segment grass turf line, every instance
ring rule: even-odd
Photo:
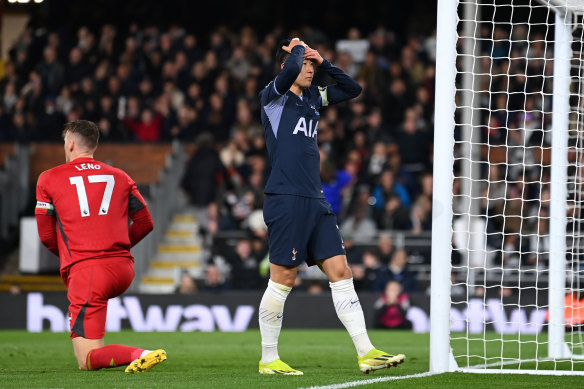
[[[0,346],[4,356],[0,369],[0,388],[93,388],[142,388],[146,387],[185,388],[292,388],[331,385],[389,376],[412,375],[429,371],[429,334],[412,334],[407,331],[370,331],[371,338],[376,347],[391,353],[399,352],[407,355],[407,361],[398,367],[365,376],[358,370],[354,348],[345,330],[284,330],[280,338],[280,357],[294,367],[305,372],[305,376],[260,376],[257,371],[260,354],[260,341],[259,330],[252,330],[242,333],[199,332],[139,333],[128,331],[106,334],[106,344],[128,344],[151,349],[165,348],[169,359],[146,374],[125,374],[122,367],[91,372],[78,371],[68,333],[45,333],[30,334],[23,331],[0,331]],[[583,377],[566,377],[498,375],[443,374],[434,376],[399,380],[399,388],[444,388],[493,387],[518,388],[534,386],[553,385],[555,389],[565,387],[581,387]],[[388,387],[392,382],[378,382],[366,386],[374,388]]]

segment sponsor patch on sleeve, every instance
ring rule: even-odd
[[[37,201],[36,208],[39,209],[54,210],[54,208],[53,204],[44,202]]]
[[[47,215],[52,216],[55,214],[55,209],[53,204],[45,202],[37,201],[37,203],[35,209],[35,214],[43,215],[43,214]]]

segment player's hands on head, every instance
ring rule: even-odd
[[[290,53],[293,48],[298,45],[303,45],[306,49],[307,47],[307,45],[302,41],[298,38],[293,38],[287,46],[282,46],[282,49],[287,52]]]
[[[306,47],[304,58],[312,60],[317,64],[315,65],[319,66],[322,64],[323,60],[322,56],[318,53],[318,51],[307,46]]]

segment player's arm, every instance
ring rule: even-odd
[[[129,234],[130,242],[132,247],[142,240],[148,233],[152,231],[154,226],[152,217],[142,196],[138,190],[135,183],[132,180],[131,185],[131,189],[129,197],[129,215],[132,222],[129,228]]]
[[[39,178],[37,183],[36,192],[37,203],[35,209],[35,215],[37,223],[37,228],[40,240],[51,252],[58,256],[58,241],[56,228],[55,209],[51,199],[46,189],[46,183],[47,176],[43,173]]]
[[[302,69],[305,51],[305,46],[303,42],[295,39],[291,41],[290,46],[283,47],[284,50],[289,51],[291,55],[287,58],[281,71],[275,79],[274,84],[277,93],[281,95],[287,92],[298,77]]]
[[[59,255],[58,246],[57,234],[56,229],[56,222],[54,216],[42,215],[36,214],[37,227],[40,240],[51,252],[58,256]]]
[[[331,63],[327,60],[321,57],[317,50],[307,48],[305,57],[314,61],[318,65],[320,69],[324,71],[332,78],[336,81],[336,84],[325,87],[319,87],[319,90],[322,101],[322,106],[333,104],[348,100],[356,97],[362,92],[362,87],[352,78],[341,69]]]

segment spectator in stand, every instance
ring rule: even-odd
[[[380,233],[378,238],[377,245],[377,249],[379,253],[379,257],[380,261],[383,266],[387,266],[389,263],[393,255],[395,250],[393,240],[390,234],[386,233]]]
[[[337,216],[340,221],[343,216],[343,191],[353,182],[353,176],[345,170],[337,169],[334,163],[328,159],[321,162],[321,176],[322,186],[325,198],[330,204],[333,211]]]
[[[355,27],[351,27],[348,31],[345,39],[341,39],[336,42],[336,50],[342,52],[347,52],[351,56],[353,61],[360,66],[364,62],[369,49],[370,44],[369,40],[363,38],[360,30]]]
[[[35,132],[28,124],[24,113],[16,112],[12,117],[12,123],[9,125],[7,138],[6,140],[15,142],[23,144],[26,144],[33,141],[37,139]]]
[[[362,185],[356,190],[358,191],[355,202],[349,215],[344,220],[340,227],[344,234],[345,233],[351,235],[355,242],[358,243],[368,242],[374,239],[374,238],[377,233],[377,227],[375,222],[369,215],[369,201],[370,193],[367,185]]]
[[[141,100],[145,105],[150,107],[154,106],[156,96],[153,83],[148,77],[144,77],[139,81],[138,88],[138,94]]]
[[[250,73],[252,65],[246,57],[244,48],[241,46],[236,46],[233,50],[231,57],[227,60],[225,66],[230,72],[234,78],[240,82],[246,80]]]
[[[229,289],[224,277],[219,270],[219,268],[214,264],[209,264],[205,271],[205,278],[202,287],[200,291],[217,293],[225,291]]]
[[[16,86],[14,82],[5,84],[4,91],[2,101],[4,111],[8,113],[12,113],[13,109],[18,99],[18,96],[16,92]]]
[[[203,132],[197,139],[195,151],[189,159],[187,163],[181,183],[181,187],[187,195],[190,203],[194,208],[199,222],[204,233],[208,232],[210,222],[214,220],[217,215],[215,211],[213,213],[213,218],[211,218],[211,205],[217,205],[213,202],[217,199],[221,187],[224,183],[226,176],[225,168],[222,163],[216,150],[214,141],[212,135]]]
[[[314,295],[318,295],[324,293],[325,289],[322,283],[317,280],[312,280],[314,281],[310,281],[306,287],[306,290],[309,294]]]
[[[417,52],[421,51],[419,38],[411,37],[407,43],[402,49],[400,60],[403,70],[409,80],[410,86],[416,86],[422,83],[424,75],[424,68],[423,64],[418,57]]]
[[[55,99],[51,97],[47,97],[45,101],[45,109],[38,118],[37,129],[40,138],[50,141],[58,141],[61,137],[58,130],[56,131],[64,120],[64,115],[56,109]]]
[[[257,253],[259,258],[263,257],[263,254],[267,254],[267,226],[265,223],[263,216],[263,208],[256,208],[251,212],[243,223],[243,226],[251,235],[254,238],[252,242],[253,247],[253,251]]]
[[[178,127],[178,122],[177,115],[175,111],[171,106],[170,101],[170,97],[166,94],[162,94],[156,98],[154,102],[154,110],[159,113],[162,117],[162,121],[161,130],[162,136],[165,141],[172,139],[175,134],[180,134],[180,129],[176,127]]]
[[[372,179],[377,179],[382,172],[387,166],[388,161],[387,156],[387,148],[385,143],[381,141],[377,141],[373,146],[373,150],[372,155],[368,158],[367,165],[367,172],[368,176]]]
[[[224,146],[219,153],[219,156],[230,177],[238,176],[236,179],[239,182],[243,180],[243,178],[239,176],[245,161],[245,155],[239,146],[237,142],[237,138],[235,137],[226,144]],[[242,142],[246,146],[248,146],[246,139]]]
[[[198,289],[193,277],[191,275],[187,270],[182,270],[179,284],[175,290],[175,293],[180,294],[192,294],[197,293]]]
[[[46,93],[40,73],[36,71],[32,71],[29,76],[29,82],[23,86],[21,91],[21,95],[24,99],[25,105],[28,109],[35,117],[41,114],[44,108],[44,97]],[[14,109],[15,112],[19,110],[18,107],[18,102],[17,102]]]
[[[115,141],[121,139],[118,131],[116,131],[116,127],[112,126],[111,122],[107,118],[103,117],[96,122],[100,132],[100,140],[103,142],[108,142]]]
[[[191,82],[187,88],[186,99],[186,103],[188,104],[199,114],[201,113],[204,107],[205,102],[203,98],[204,97],[202,93],[201,85],[195,82]]]
[[[397,249],[394,254],[388,266],[382,270],[375,284],[374,289],[379,292],[383,291],[386,285],[390,281],[397,281],[402,285],[404,292],[409,293],[417,292],[419,289],[417,280],[415,274],[408,270],[407,265],[407,252],[403,249]]]
[[[374,291],[376,282],[382,270],[382,265],[380,261],[379,255],[376,250],[369,249],[363,252],[362,263],[351,265],[351,269],[352,271],[356,289],[363,291]]]
[[[379,177],[379,184],[374,187],[372,194],[375,200],[373,208],[378,211],[383,211],[386,203],[390,195],[395,194],[399,196],[401,203],[406,209],[410,209],[411,203],[410,196],[406,188],[398,182],[395,182],[395,174],[390,168],[386,168],[381,173]]]
[[[237,290],[255,290],[259,288],[262,280],[259,270],[259,260],[253,256],[252,249],[251,239],[245,238],[239,240],[236,245],[234,253],[226,258],[231,267],[230,280],[231,288]]]
[[[396,134],[399,127],[403,120],[405,111],[406,111],[409,101],[406,95],[406,85],[403,79],[399,78],[394,78],[390,83],[389,91],[383,98],[382,112],[384,113],[384,121],[390,128],[392,134]],[[391,67],[399,67],[399,64],[395,63]]]
[[[212,132],[219,144],[223,144],[229,139],[230,131],[230,124],[228,121],[228,116],[223,98],[216,92],[211,94],[207,105],[203,113],[203,122],[208,131]]]
[[[402,285],[396,281],[389,281],[385,286],[383,295],[379,297],[374,306],[375,310],[375,316],[376,328],[397,329],[412,329],[412,323],[405,317],[410,306],[409,295],[403,291]]]
[[[421,122],[415,109],[410,107],[405,112],[405,117],[400,129],[397,134],[397,142],[399,146],[401,157],[402,167],[409,172],[415,175],[419,174],[423,171],[429,169],[429,159],[431,147],[430,142],[431,139],[420,125]]]
[[[244,83],[243,90],[240,94],[240,98],[247,102],[252,118],[256,118],[260,117],[260,109],[259,102],[257,98],[258,91],[258,78],[254,76],[249,76]]]
[[[64,80],[65,74],[65,67],[58,61],[57,54],[55,47],[47,46],[43,52],[43,61],[37,67],[37,72],[41,75],[44,88],[49,92],[56,95],[59,92]]]
[[[389,128],[383,120],[381,111],[378,107],[373,107],[367,115],[366,120],[367,125],[365,131],[367,135],[369,144],[376,144],[377,142],[381,142],[387,145],[395,144],[395,141]]]
[[[176,139],[187,142],[195,140],[197,135],[201,132],[201,125],[197,111],[186,104],[182,104],[179,108],[176,114],[176,123],[171,129],[170,135],[172,139]]]
[[[231,131],[232,139],[236,132],[242,132],[246,137],[250,137],[256,134],[263,134],[263,129],[258,121],[254,119],[250,108],[250,104],[244,99],[239,99],[236,104],[236,119],[233,127]]]
[[[0,115],[2,140],[35,141],[50,141],[52,136],[47,123],[56,128],[59,121],[89,119],[98,122],[102,141],[158,142],[175,140],[182,143],[196,142],[197,137],[204,132],[212,133],[217,143],[190,162],[189,183],[182,183],[192,205],[201,211],[199,220],[204,231],[219,231],[218,220],[229,211],[225,206],[228,193],[234,193],[240,201],[248,191],[253,194],[253,204],[239,203],[240,217],[237,229],[247,228],[263,198],[258,190],[263,184],[269,171],[263,130],[258,125],[260,106],[256,95],[272,78],[274,67],[273,52],[277,49],[278,37],[286,33],[279,28],[269,31],[259,43],[255,29],[246,25],[237,31],[221,26],[204,38],[188,33],[180,26],[163,27],[152,24],[143,27],[133,22],[126,26],[107,24],[94,32],[87,26],[80,26],[73,36],[28,26],[10,51],[4,79],[0,80],[4,115]],[[377,229],[412,229],[410,214],[403,219],[401,210],[409,205],[402,193],[402,203],[377,199],[378,193],[360,193],[360,185],[381,186],[385,169],[392,169],[396,188],[405,186],[411,202],[423,192],[418,170],[411,170],[411,157],[423,148],[428,167],[431,156],[431,131],[423,131],[431,126],[433,100],[433,66],[428,63],[419,39],[410,39],[404,47],[399,34],[381,28],[368,32],[352,28],[336,52],[337,39],[313,28],[298,31],[304,40],[313,39],[321,54],[328,59],[338,57],[338,64],[357,75],[364,92],[351,102],[327,107],[322,113],[318,128],[318,142],[324,171],[329,162],[352,177],[351,182],[344,186],[334,211],[345,218],[364,218],[366,226],[375,207],[388,211],[374,217],[375,224],[363,238],[363,228],[347,230],[356,239],[374,240]],[[400,128],[407,106],[415,113],[416,139],[404,141]],[[235,156],[229,174],[212,155],[216,152]],[[326,193],[330,182],[335,192],[342,178],[337,175],[329,182],[324,173],[323,189]],[[316,72],[314,81],[320,85],[331,84],[324,72]],[[536,112],[540,102],[534,98],[529,112]],[[352,204],[357,197],[364,205],[361,211]],[[66,71],[58,78],[60,64]],[[372,197],[376,199],[373,209],[369,203]]]
[[[433,123],[434,111],[434,102],[431,98],[430,92],[429,92],[427,87],[421,86],[416,90],[416,110],[419,111],[421,117],[427,125],[428,124]]]
[[[412,227],[412,222],[408,210],[402,205],[400,196],[396,193],[393,192],[388,195],[383,211],[375,213],[375,220],[378,229],[383,230],[409,231]]]
[[[254,193],[248,190],[243,190],[239,191],[235,189],[226,191],[225,204],[226,211],[223,215],[219,223],[219,230],[241,230],[245,228],[244,223],[253,211],[256,201]]]
[[[367,125],[366,118],[367,108],[365,104],[362,100],[357,99],[349,105],[349,110],[347,119],[347,129],[349,133],[353,134],[354,139],[354,143],[356,143],[355,136],[357,134],[361,134],[363,139],[360,139],[360,145],[355,145],[355,148],[357,148],[363,156],[365,158],[369,156],[369,145],[367,144],[368,140],[364,133]]]
[[[417,197],[417,202],[420,198],[424,198],[427,201],[431,203],[432,199],[433,187],[433,172],[426,172],[421,175],[420,180],[420,191]]]
[[[359,78],[364,80],[365,84],[375,103],[379,103],[381,100],[382,92],[381,87],[387,84],[387,78],[385,70],[380,64],[374,52],[372,51],[368,51],[365,56],[365,58],[359,73]]]
[[[411,230],[414,234],[418,234],[424,231],[431,231],[432,223],[431,216],[432,208],[432,204],[430,200],[424,196],[419,196],[416,200],[412,207],[410,214],[412,226],[412,230]]]
[[[92,79],[88,77],[86,77],[81,80],[80,87],[79,91],[73,96],[84,111],[85,118],[86,117],[94,120],[96,113],[97,97],[94,86],[94,83]]]
[[[91,72],[91,66],[87,63],[83,57],[83,51],[78,47],[73,47],[69,54],[69,63],[65,66],[64,81],[64,85],[69,86],[72,90],[76,90],[79,88],[81,80],[86,77],[90,76]]]
[[[161,137],[162,121],[162,115],[153,112],[152,108],[144,108],[140,114],[140,119],[136,120],[128,117],[124,118],[123,122],[127,129],[141,142],[155,142],[160,141]]]
[[[16,284],[11,284],[9,287],[9,293],[12,295],[19,295],[22,293],[22,289],[20,285]]]
[[[355,241],[361,243],[373,240],[377,232],[377,228],[374,220],[367,216],[367,210],[363,207],[359,207],[349,216],[348,216],[342,224],[341,228],[352,236]]]
[[[351,265],[354,264],[360,264],[362,261],[362,253],[363,251],[361,246],[355,244],[354,240],[352,235],[341,229],[342,237],[345,248],[348,263]]]

